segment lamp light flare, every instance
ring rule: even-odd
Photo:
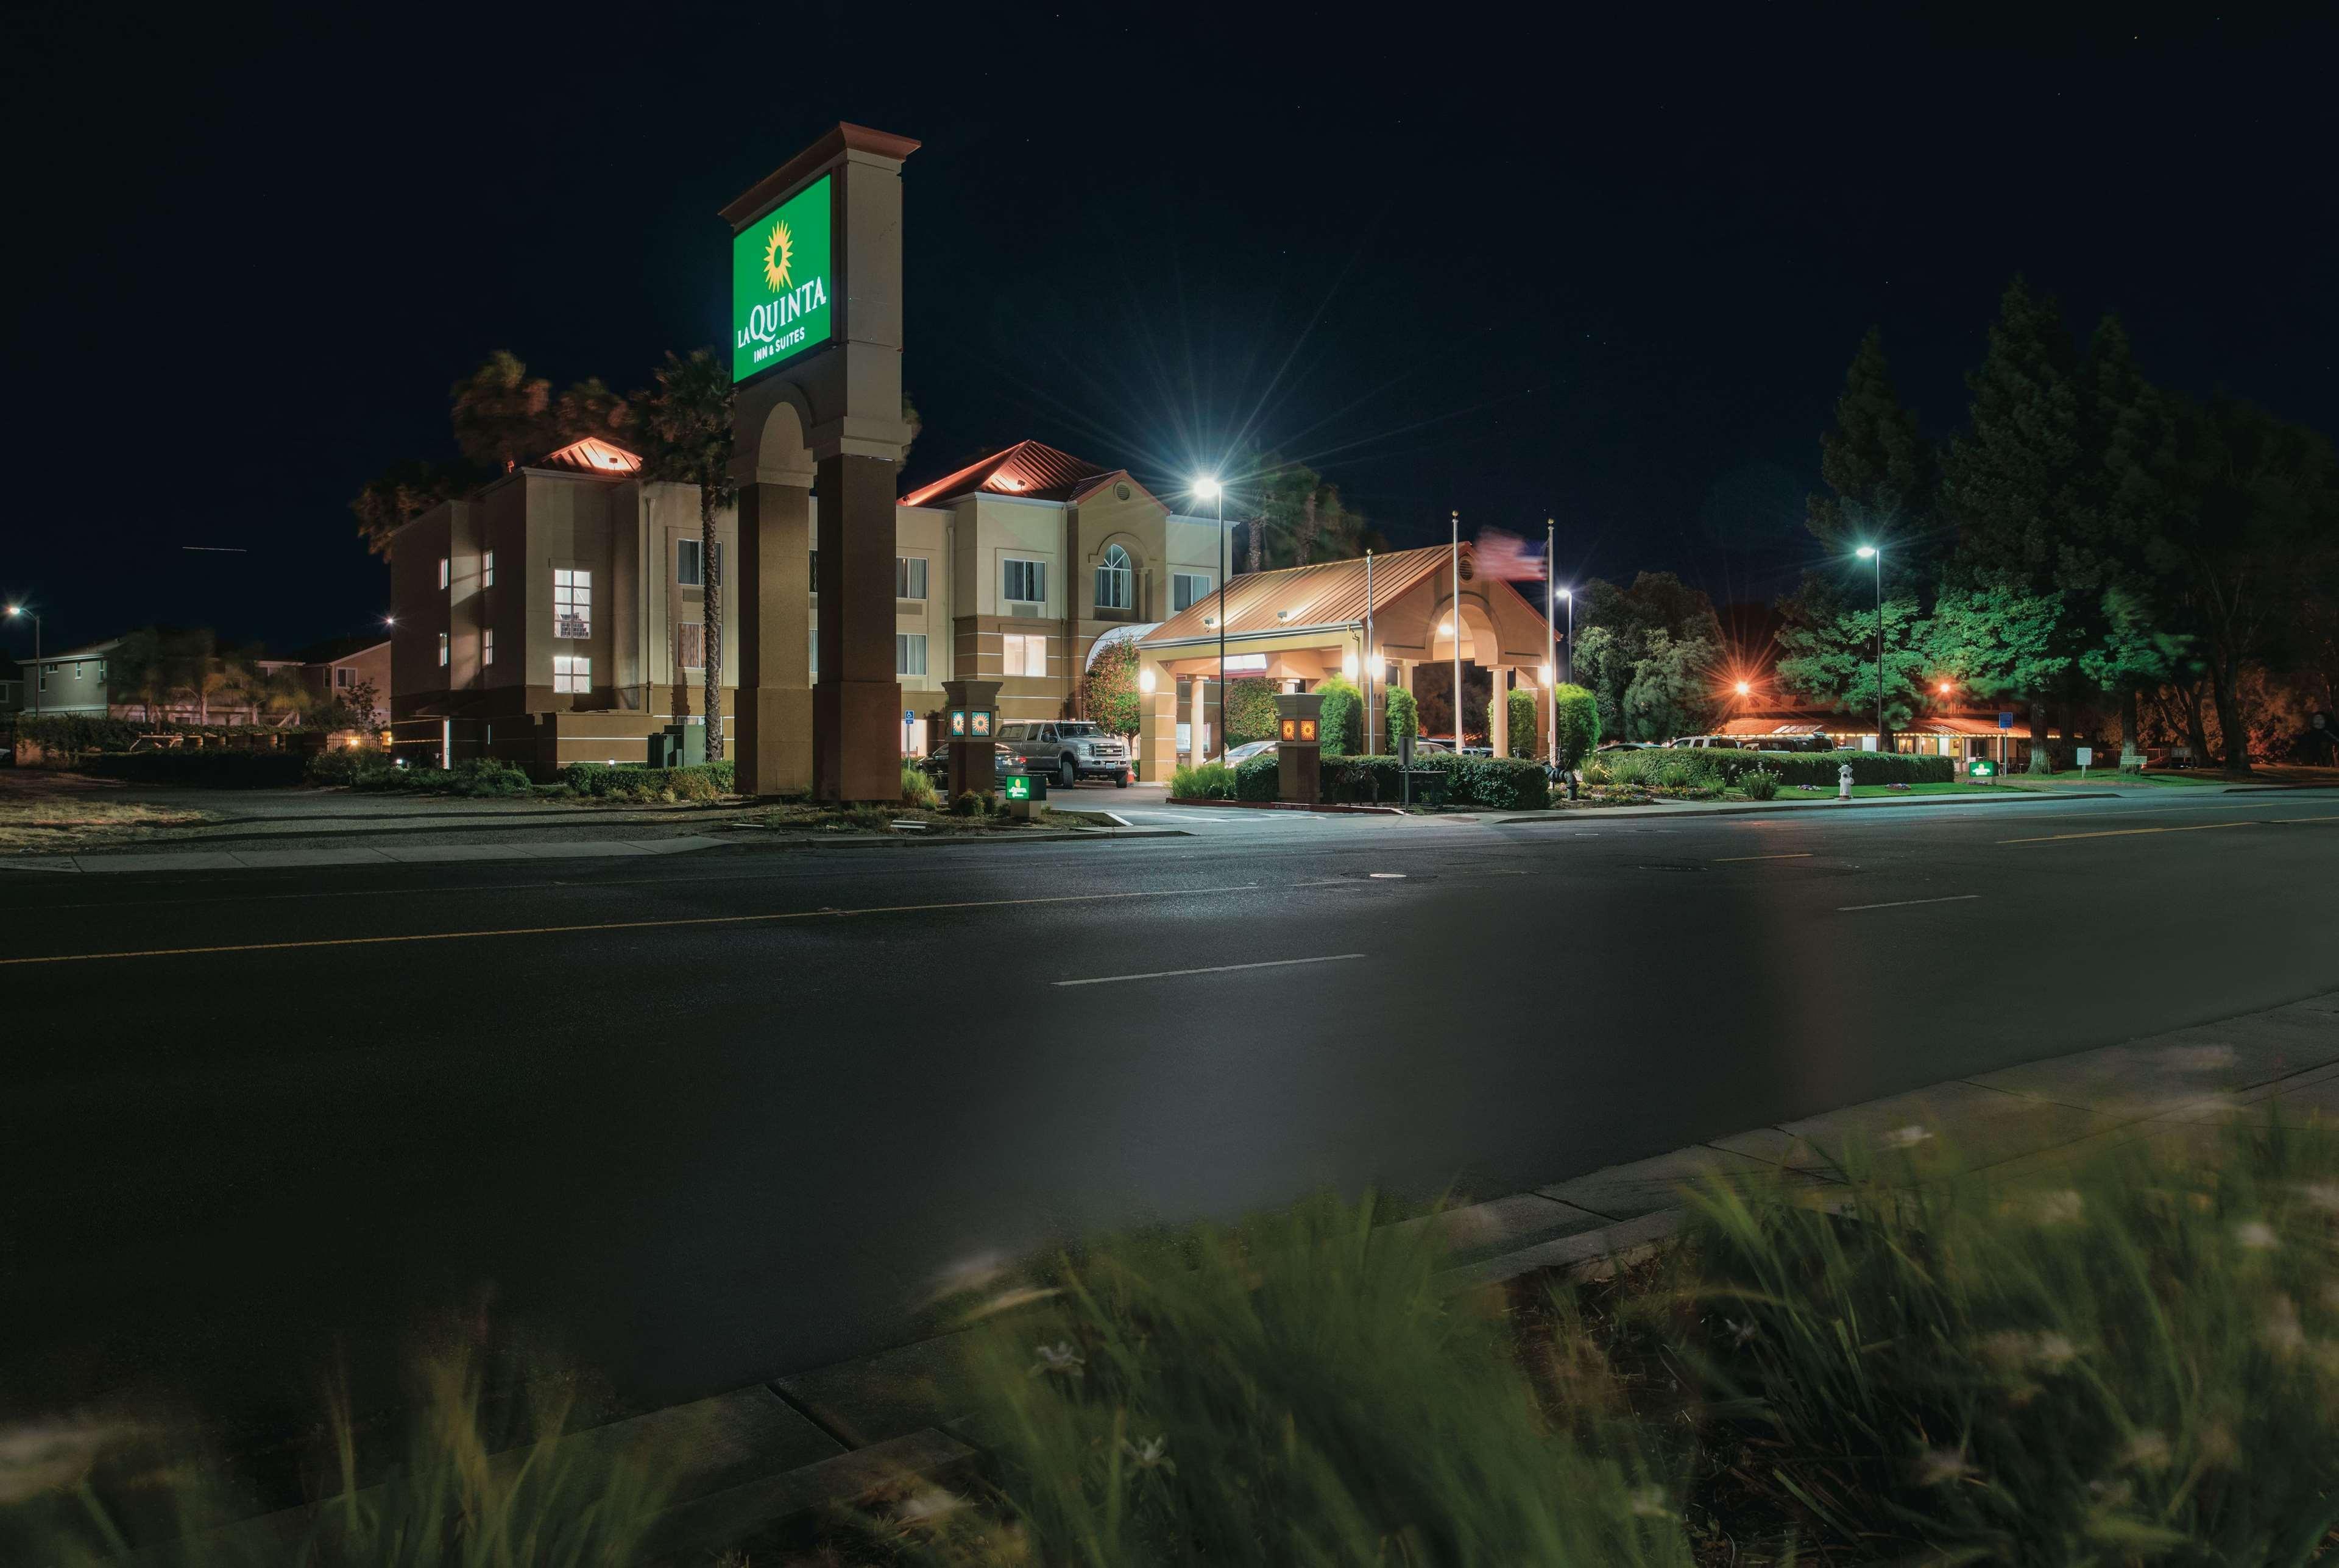
[[[1869,545],[1863,545],[1857,547],[1856,554],[1860,559],[1866,560],[1874,557],[1878,553],[1876,547]]]
[[[1219,481],[1214,477],[1204,476],[1193,480],[1192,491],[1200,499],[1212,499],[1219,495],[1221,488]]]
[[[1140,668],[1138,679],[1139,687],[1143,694],[1151,695],[1156,691],[1158,683],[1154,669],[1149,666]]]
[[[1952,683],[1945,680],[1939,683],[1937,686],[1937,694],[1943,695],[1950,695],[1953,689]]]
[[[1737,695],[1741,696],[1748,695],[1751,691],[1751,685],[1747,681],[1740,680],[1735,683],[1734,689]]]

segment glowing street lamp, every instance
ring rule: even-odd
[[[1881,552],[1879,547],[1864,544],[1858,547],[1855,553],[1859,559],[1873,561],[1875,568],[1876,636],[1877,700],[1877,750],[1882,752],[1885,733],[1884,714],[1885,696],[1884,677],[1884,625],[1881,597]]]
[[[37,715],[40,711],[39,702],[42,673],[39,668],[41,655],[42,619],[38,614],[27,610],[22,603],[7,605],[5,613],[10,620],[28,616],[34,622],[35,635],[35,671],[33,694],[34,712]]]
[[[1751,691],[1751,684],[1744,680],[1739,680],[1733,685],[1736,695],[1742,698],[1750,695]]]

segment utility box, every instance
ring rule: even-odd
[[[646,761],[648,766],[664,768],[703,764],[706,761],[706,726],[702,725],[670,725],[646,737]]]
[[[1275,696],[1278,721],[1278,800],[1311,805],[1320,803],[1321,709],[1324,696],[1316,693],[1280,693]]]

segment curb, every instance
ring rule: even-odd
[[[1181,806],[1326,813],[1343,814],[1376,814],[1399,816],[1409,814],[1399,808],[1392,806],[1325,804],[1309,805],[1303,803],[1233,801],[1219,799],[1180,797],[1167,797],[1164,804]]]
[[[1025,833],[929,835],[924,833],[873,834],[828,837],[736,822],[727,826],[734,831],[774,834],[768,847],[794,850],[822,848],[867,848],[1080,842],[1192,836],[1186,829],[1125,827],[1051,831]]]
[[[1783,809],[1792,814],[1833,807],[1881,808],[1943,807],[1989,804],[2010,800],[2047,798],[2063,800],[2120,798],[2115,791],[2072,792],[2048,797],[2011,791],[2006,795],[1942,796],[1917,796],[1901,799],[1880,797],[1857,798],[1851,801],[1817,801],[1788,804]],[[1583,812],[1553,811],[1549,815],[1495,818],[1496,825],[1550,823],[1584,816],[1608,820],[1628,811],[1642,811],[1651,817],[1703,817],[1744,814],[1778,814],[1782,809],[1778,802],[1652,810],[1645,807],[1590,808]]]

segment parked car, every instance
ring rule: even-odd
[[[1133,781],[1128,745],[1088,721],[1063,720],[1039,722],[1016,722],[1002,725],[998,738],[1029,773],[1050,774],[1060,786],[1071,789],[1081,778],[1108,777],[1119,787],[1126,787]]]
[[[1741,737],[1716,735],[1698,735],[1675,738],[1664,744],[1668,749],[1746,749],[1752,743]]]
[[[949,758],[949,742],[945,742],[927,755],[918,760],[916,765],[938,788],[944,786],[948,778]],[[994,743],[994,767],[997,774],[1002,774],[1020,770],[1020,765],[1006,746]]]
[[[1623,741],[1603,742],[1595,749],[1595,754],[1600,754],[1652,749],[1663,749],[1659,743]]]
[[[1416,753],[1435,752],[1453,754],[1456,748],[1452,737],[1425,736],[1416,739]],[[1494,754],[1491,745],[1465,744],[1459,747],[1459,754],[1466,756],[1490,757]]]
[[[1230,767],[1238,766],[1256,756],[1277,754],[1280,743],[1273,738],[1241,744],[1229,749],[1223,761]]]

